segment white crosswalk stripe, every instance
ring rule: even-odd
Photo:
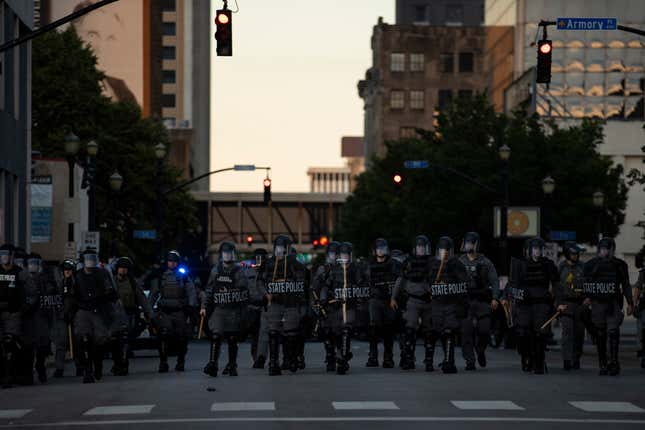
[[[119,415],[147,414],[149,414],[156,405],[123,405],[121,406],[105,406],[95,407],[87,411],[82,415],[91,416]]]
[[[511,401],[503,400],[499,401],[450,401],[456,407],[463,410],[515,410],[518,411],[526,409],[518,405]]]
[[[340,402],[334,401],[332,403],[334,410],[398,410],[399,408],[394,402],[388,401],[344,401]]]
[[[9,410],[0,410],[0,419],[10,419],[21,418],[33,411],[33,409],[11,409]]]
[[[645,409],[639,407],[629,402],[620,402],[598,401],[571,401],[570,404],[579,409],[589,412],[604,412],[627,413],[645,413]]]
[[[247,411],[275,411],[275,402],[216,402],[211,405],[211,412]]]

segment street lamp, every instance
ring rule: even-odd
[[[99,148],[99,144],[92,140],[86,144],[86,149],[88,156],[87,168],[85,169],[86,179],[83,184],[88,187],[89,207],[89,214],[88,231],[96,231],[96,158]]]
[[[116,198],[115,199],[114,207],[116,211],[116,225],[111,233],[112,237],[110,251],[110,257],[116,257],[116,247],[117,241],[116,237],[120,224],[120,216],[119,205],[120,199],[118,195],[122,187],[123,183],[123,177],[116,171],[110,176],[109,181],[110,187],[114,193]]]
[[[162,232],[161,232],[163,224],[163,204],[162,200],[164,196],[163,195],[162,183],[164,160],[167,154],[166,146],[162,143],[158,143],[155,147],[155,156],[157,160],[157,166],[155,180],[156,178],[156,215],[155,219],[157,240],[157,249],[158,257],[160,260],[163,251]]]
[[[546,176],[542,181],[542,189],[545,197],[544,206],[545,213],[544,216],[544,236],[548,239],[551,231],[552,225],[552,196],[555,189],[555,180],[550,176]]]
[[[596,209],[596,230],[598,243],[602,238],[602,224],[601,226],[603,209],[605,204],[605,194],[601,191],[596,191],[592,197],[593,204]]]
[[[110,177],[109,180],[110,186],[112,190],[117,194],[120,190],[122,186],[123,182],[123,178],[119,173],[115,171]]]
[[[502,274],[507,274],[508,252],[508,221],[509,193],[509,162],[511,154],[511,149],[508,145],[504,144],[498,148],[499,157],[501,161],[501,169],[500,173],[502,185],[503,199],[500,217],[500,250]]]
[[[74,197],[74,170],[75,158],[80,148],[80,140],[74,133],[70,132],[64,138],[64,149],[67,156],[67,160],[69,169],[68,194],[69,199]],[[73,241],[73,239],[69,241]]]

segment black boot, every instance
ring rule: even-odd
[[[344,329],[341,337],[340,348],[340,355],[338,359],[337,366],[337,374],[342,375],[346,374],[349,369],[349,361],[352,357],[350,339],[350,333],[349,329]]]
[[[527,336],[518,336],[517,343],[517,350],[521,357],[521,363],[522,371],[527,372],[531,372],[533,369],[532,355],[531,353],[530,338]]]
[[[253,365],[253,368],[256,369],[264,369],[264,368],[266,361],[266,357],[263,355],[257,355],[257,357]]]
[[[432,334],[427,334],[425,337],[424,348],[425,346],[425,358],[424,363],[426,372],[430,372],[434,371],[434,356],[436,341],[436,336]]]
[[[384,346],[383,363],[383,368],[393,368],[395,364],[393,359],[393,355],[394,335],[392,328],[386,328],[384,331],[384,335],[383,342]]]
[[[335,338],[332,333],[327,333],[324,343],[326,356],[326,372],[332,372],[336,371],[336,359],[335,342]]]
[[[47,355],[47,351],[41,350],[39,349],[36,354],[36,360],[35,369],[37,373],[38,378],[40,383],[47,383],[47,374],[45,364],[46,357]]]
[[[603,330],[598,330],[596,338],[596,343],[598,355],[599,369],[599,375],[603,376],[608,374],[607,359],[607,332]]]
[[[619,356],[619,348],[620,334],[619,330],[611,330],[609,333],[609,354],[610,358],[608,368],[608,372],[610,376],[615,376],[619,375],[620,371]]]
[[[84,371],[83,379],[83,383],[95,383],[95,377],[93,367],[92,352],[92,348],[91,341],[87,338],[82,338],[80,344],[80,362],[82,363],[83,373]]]
[[[238,376],[237,367],[237,363],[238,345],[236,337],[231,336],[228,340],[228,352],[229,364],[228,362],[229,368],[229,376]]]
[[[282,351],[282,361],[280,366],[281,370],[289,370],[290,368],[290,364],[289,360],[290,358],[288,341],[287,341],[286,337],[282,337],[282,343],[281,341]]]
[[[533,338],[533,348],[532,348],[534,355],[534,374],[545,374],[545,359],[546,339],[541,335],[535,335]]]
[[[218,336],[213,336],[211,339],[209,358],[209,361],[206,365],[203,370],[204,373],[212,377],[216,377],[218,370],[218,362],[220,353],[221,345],[221,338]]]
[[[297,372],[298,368],[298,352],[299,348],[297,336],[287,336],[285,340],[285,348],[286,356],[285,361],[287,362],[288,368],[292,373]]]
[[[643,328],[641,332],[641,349],[642,347],[641,361],[640,366],[641,364],[641,368],[645,369],[645,328]],[[645,312],[644,308],[641,312]]]
[[[274,376],[281,375],[281,370],[279,362],[280,337],[278,332],[269,332],[269,375]]]
[[[168,358],[168,341],[165,339],[161,339],[159,346],[159,354],[160,360],[158,372],[161,373],[166,373],[169,371]]]
[[[2,362],[3,366],[1,383],[3,389],[13,388],[13,382],[12,377],[14,373],[14,366],[15,344],[12,340],[3,340],[2,344],[0,344],[0,351],[2,354]]]
[[[120,371],[119,376],[127,376],[129,373],[129,358],[130,352],[129,342],[127,339],[122,342],[121,346],[122,350],[121,351],[122,363]]]
[[[298,340],[297,347],[297,365],[299,370],[303,370],[306,368],[305,355],[305,338],[303,335],[299,335],[297,339]]]
[[[100,347],[95,345],[92,353],[92,357],[94,368],[94,375],[96,380],[99,381],[103,378],[103,349]]]
[[[368,360],[365,367],[379,367],[378,356],[378,337],[377,333],[378,331],[376,327],[371,326],[369,329],[369,353]]]
[[[187,353],[187,349],[188,343],[187,339],[179,339],[178,349],[177,362],[176,361],[175,371],[179,372],[183,372],[185,369],[185,358]]]
[[[415,369],[415,362],[414,358],[415,354],[416,330],[412,328],[407,328],[404,335],[403,350],[401,368],[404,370],[411,370]]]
[[[477,343],[475,348],[477,356],[477,362],[481,368],[485,368],[487,365],[487,360],[485,352],[488,345],[490,336],[483,336],[479,335],[477,338]]]
[[[452,374],[457,373],[457,369],[455,364],[454,345],[454,333],[447,333],[442,336],[442,344],[444,351],[444,359],[442,365],[442,369],[443,373],[448,374]]]

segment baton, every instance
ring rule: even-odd
[[[558,311],[541,326],[540,330],[545,330],[561,313],[562,312]]]
[[[74,359],[74,355],[73,338],[72,333],[71,324],[69,324],[67,325],[68,333],[68,338],[70,350],[70,357],[73,361]]]
[[[200,317],[200,321],[198,335],[198,339],[201,339],[202,335],[203,328],[204,316],[205,315],[201,315]]]

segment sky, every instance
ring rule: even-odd
[[[233,57],[216,57],[213,42],[211,82],[211,166],[213,170],[239,164],[252,164],[271,167],[272,192],[309,192],[309,182],[306,172],[309,167],[340,167],[344,164],[340,154],[341,136],[363,136],[363,103],[358,95],[357,84],[371,64],[370,41],[373,27],[381,15],[387,23],[394,23],[395,0],[238,0],[240,11],[233,15]],[[261,192],[264,172],[229,172],[212,175],[210,186],[212,191],[238,191]],[[222,3],[213,0],[212,16]],[[235,0],[229,0],[229,8],[235,10]]]

